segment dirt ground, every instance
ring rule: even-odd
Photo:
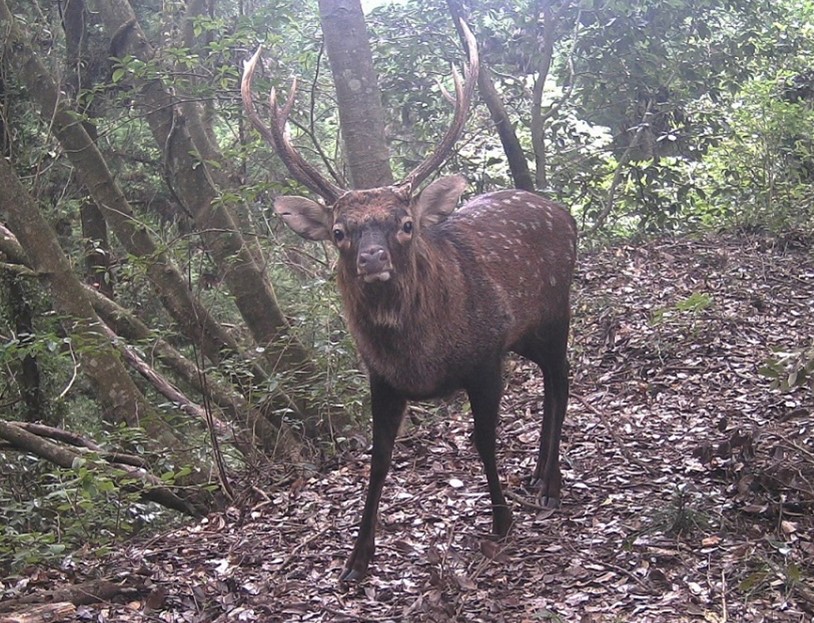
[[[82,621],[431,621],[490,622],[813,621],[814,603],[814,391],[805,387],[782,392],[760,370],[772,353],[810,347],[814,333],[814,255],[809,238],[747,235],[668,240],[583,253],[573,291],[572,392],[562,445],[564,482],[563,506],[555,512],[539,510],[524,485],[533,468],[540,424],[542,381],[538,370],[522,360],[509,360],[498,451],[500,470],[513,506],[515,525],[505,544],[490,539],[489,501],[481,466],[470,440],[471,422],[463,400],[414,407],[397,445],[380,512],[376,559],[363,583],[341,586],[337,579],[351,547],[363,500],[369,457],[363,445],[349,450],[305,480],[288,472],[273,489],[258,479],[251,502],[200,523],[127,546],[100,560],[88,555],[24,583],[0,586],[7,600],[42,595],[61,586],[93,581],[112,584],[109,601],[78,606],[73,617]],[[49,593],[58,602],[66,593]]]

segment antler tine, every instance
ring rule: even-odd
[[[435,151],[406,176],[402,184],[410,183],[414,189],[429,175],[435,170],[444,164],[462,132],[467,120],[472,97],[476,86],[479,67],[479,58],[477,48],[477,43],[471,31],[465,22],[461,20],[461,25],[466,45],[468,57],[468,63],[465,69],[465,85],[461,85],[461,77],[453,65],[452,70],[456,96],[453,120],[444,136]]]
[[[288,118],[293,107],[298,86],[297,76],[292,79],[292,82],[288,97],[287,96],[286,102],[279,115],[282,119],[284,123]],[[272,109],[276,111],[276,108]]]
[[[288,116],[293,106],[296,90],[296,79],[294,79],[285,106],[281,110],[277,103],[276,89],[272,86],[269,96],[270,115],[272,122],[272,127],[269,131],[273,138],[273,145],[293,177],[330,202],[334,202],[341,192],[334,193],[329,182],[325,179],[303,159],[290,142],[286,127]]]
[[[258,61],[262,52],[262,46],[260,46],[250,60],[245,62],[244,67],[244,71],[241,83],[241,96],[248,119],[268,143],[274,145],[274,138],[270,130],[259,117],[256,111],[252,97],[251,90],[251,86],[255,69]]]
[[[344,191],[324,177],[318,170],[307,162],[295,149],[288,138],[285,128],[288,116],[293,106],[296,89],[296,79],[293,84],[285,105],[281,109],[276,102],[276,93],[273,87],[270,93],[271,127],[267,126],[260,118],[256,111],[252,98],[251,87],[254,72],[262,51],[262,45],[245,65],[241,85],[241,95],[248,119],[270,145],[274,148],[293,177],[319,195],[329,203],[334,203]]]

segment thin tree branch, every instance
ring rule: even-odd
[[[613,209],[616,190],[621,182],[624,170],[645,129],[648,127],[647,121],[650,111],[655,100],[650,98],[643,114],[641,122],[637,125],[634,135],[618,162],[612,181],[607,194],[604,207],[589,230],[589,233],[593,233],[602,227]]]

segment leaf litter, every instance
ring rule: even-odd
[[[5,601],[36,600],[61,586],[103,579],[123,588],[120,593],[76,608],[77,621],[352,621],[581,622],[628,621],[787,622],[811,621],[814,608],[814,397],[807,387],[780,392],[759,370],[774,352],[809,348],[814,330],[814,255],[805,237],[717,236],[698,239],[672,239],[583,253],[573,290],[572,395],[563,433],[562,458],[564,481],[562,507],[555,512],[539,508],[526,482],[533,469],[541,420],[542,380],[537,368],[520,359],[508,360],[498,448],[499,465],[516,521],[505,543],[490,538],[489,498],[479,459],[471,444],[471,420],[462,397],[412,410],[398,441],[380,512],[376,556],[368,577],[357,585],[340,585],[337,580],[354,539],[366,485],[369,453],[349,449],[317,474],[253,475],[245,490],[266,493],[201,522],[123,547],[100,559],[73,556],[61,570],[38,571],[0,584]]]

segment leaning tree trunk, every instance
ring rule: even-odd
[[[86,288],[87,293],[95,310],[105,322],[118,335],[132,342],[149,345],[146,349],[179,379],[202,395],[208,396],[211,407],[216,407],[236,429],[233,433],[236,445],[250,463],[265,460],[251,449],[256,447],[263,451],[268,458],[290,463],[296,463],[302,460],[301,452],[302,448],[295,433],[286,422],[273,423],[266,418],[257,405],[253,404],[220,377],[212,375],[205,376],[195,364],[129,312],[91,288]]]
[[[392,185],[393,180],[385,134],[384,112],[376,74],[374,69],[365,20],[359,0],[319,0],[320,17],[337,96],[342,138],[353,187],[359,189]]]
[[[35,271],[44,278],[49,289],[55,310],[66,317],[71,324],[65,328],[77,347],[76,351],[82,371],[91,384],[108,421],[115,423],[125,423],[130,426],[143,426],[150,437],[158,442],[156,447],[179,449],[184,445],[142,395],[131,379],[101,326],[101,322],[88,301],[67,257],[62,252],[54,232],[27,191],[18,180],[7,160],[0,158],[0,212],[6,215],[10,229],[14,232],[29,257]]]
[[[134,101],[145,110],[145,116],[156,142],[162,150],[168,173],[168,183],[185,210],[194,218],[196,226],[219,266],[225,270],[224,278],[249,329],[258,344],[267,347],[281,341],[287,332],[288,324],[264,275],[254,261],[230,213],[219,199],[220,194],[211,169],[199,155],[210,153],[214,148],[210,140],[201,141],[204,145],[201,149],[192,138],[207,134],[201,129],[199,111],[189,108],[182,114],[178,96],[158,78],[144,80],[136,78],[132,83],[133,89],[140,92]],[[140,26],[132,8],[126,0],[97,0],[95,4],[111,40],[111,54],[117,57],[130,55],[145,62],[150,62],[156,53]],[[307,363],[309,356],[295,343],[284,353],[276,353],[284,367]]]
[[[218,376],[205,375],[200,368],[148,327],[130,312],[89,285],[84,285],[83,289],[95,311],[114,333],[132,343],[140,343],[182,382],[202,395],[208,396],[210,406],[226,416],[232,428],[230,433],[236,446],[250,464],[257,464],[268,459],[292,463],[302,462],[302,447],[297,436],[284,421],[277,427],[267,419],[258,407],[247,400],[230,384]],[[0,250],[16,273],[22,273],[26,278],[36,277],[32,263],[14,234],[0,223]],[[257,449],[265,453],[259,456]]]
[[[4,0],[0,0],[0,24],[7,32],[7,44],[3,49],[11,66],[39,109],[40,115],[60,142],[82,181],[97,204],[103,208],[105,217],[128,252],[145,260],[147,275],[158,289],[162,302],[189,339],[200,347],[205,356],[215,364],[220,362],[224,352],[239,352],[238,344],[192,295],[182,274],[150,236],[147,229],[141,226],[123,192],[114,178],[103,157],[82,124],[76,124],[78,114],[62,96],[56,83],[46,68],[41,62],[16,23]]]
[[[185,279],[166,253],[160,250],[145,227],[140,225],[121,189],[114,179],[103,157],[82,124],[76,124],[77,114],[61,95],[56,83],[42,64],[15,22],[4,0],[0,0],[0,25],[6,29],[9,43],[14,43],[5,47],[7,57],[39,107],[41,115],[48,123],[86,187],[112,227],[119,241],[134,255],[144,259],[148,278],[157,286],[163,304],[177,322],[186,336],[195,344],[200,346],[205,357],[216,364],[241,352],[236,340],[212,316],[189,289]],[[270,427],[260,426],[254,430],[259,436],[268,433],[261,442],[264,447],[274,447],[279,441],[279,427],[275,425]],[[284,393],[278,392],[272,399],[271,405],[289,409],[293,403]],[[266,372],[257,365],[252,365],[251,371],[258,382],[267,378]]]

